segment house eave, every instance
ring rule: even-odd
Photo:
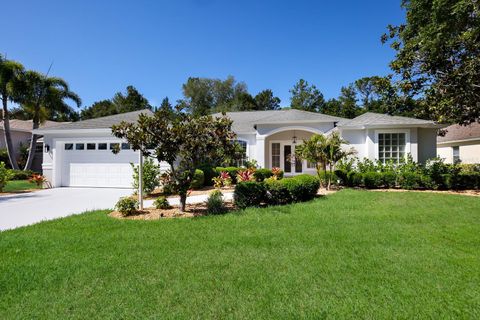
[[[449,125],[430,123],[432,124],[426,123],[428,124],[394,124],[374,125],[352,126],[339,126],[337,127],[341,130],[354,130],[373,129],[394,128],[424,128],[441,129],[446,127]]]
[[[112,132],[110,128],[99,128],[95,129],[39,129],[33,130],[33,133],[42,135],[55,134],[67,134],[88,133],[107,133],[111,134]]]
[[[463,139],[457,140],[453,140],[447,141],[437,142],[437,145],[447,145],[451,144],[467,142],[478,141],[480,142],[480,137],[474,137],[476,138]]]

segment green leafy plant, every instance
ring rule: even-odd
[[[284,180],[288,179],[278,180],[272,176],[264,181],[264,184],[266,192],[266,196],[265,200],[268,205],[284,205],[292,202],[293,200],[291,195],[288,189],[285,184]]]
[[[204,177],[204,173],[202,170],[198,169],[196,169],[194,174],[193,179],[191,183],[191,188],[194,189],[201,189],[204,185],[205,178]]]
[[[160,172],[160,168],[152,159],[148,158],[143,162],[142,171],[142,188],[144,193],[149,194],[153,192],[160,184],[160,178],[159,180]],[[138,165],[131,164],[133,171],[133,181],[132,185],[135,190],[138,190],[139,171]]]
[[[124,197],[119,199],[114,208],[124,216],[127,216],[132,214],[136,212],[138,208],[138,201],[129,197]]]
[[[248,207],[255,206],[259,206],[264,201],[265,197],[265,188],[263,184],[258,182],[252,181],[248,181],[244,182],[239,182],[236,186],[234,192],[234,201],[236,206],[242,209]]]
[[[10,176],[9,171],[6,167],[6,166],[4,162],[0,162],[0,192],[2,192],[4,187],[5,187],[6,183],[10,180]]]
[[[163,196],[161,196],[156,199],[155,200],[153,204],[156,209],[170,209],[171,207],[171,205],[169,203],[167,198]]]
[[[367,172],[363,174],[363,182],[366,188],[371,189],[379,188],[383,186],[383,176],[381,173],[377,172]]]
[[[47,180],[45,176],[38,174],[34,174],[29,178],[29,182],[32,183],[36,184],[39,187],[43,185]]]
[[[237,182],[241,182],[254,181],[255,179],[254,175],[255,171],[251,169],[245,169],[247,170],[242,170],[237,173]]]
[[[222,214],[227,212],[227,209],[224,203],[223,199],[223,195],[221,191],[219,190],[215,190],[210,193],[206,203],[207,205],[207,210],[208,214],[216,215],[218,214]]]

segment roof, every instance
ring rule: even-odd
[[[67,123],[57,126],[50,128],[45,128],[38,131],[44,132],[62,130],[71,130],[94,129],[110,129],[114,125],[121,123],[122,121],[129,122],[136,122],[140,114],[145,114],[149,115],[153,113],[150,109],[146,109],[125,113],[118,114],[109,116],[79,121],[75,122]]]
[[[353,128],[361,128],[374,127],[385,126],[389,127],[400,126],[408,126],[431,127],[442,127],[442,125],[438,125],[432,121],[400,116],[391,116],[391,115],[368,112],[349,120],[343,120],[337,124],[340,128],[344,129]]]
[[[33,120],[28,120],[10,119],[9,122],[10,126],[10,130],[13,131],[32,132]],[[67,124],[70,122],[57,122],[48,120],[41,124],[40,125],[40,129],[50,128],[57,127],[61,125]],[[4,130],[4,124],[2,120],[0,123],[0,130]]]
[[[476,139],[480,139],[480,123],[473,123],[466,126],[455,124],[457,125],[452,125],[445,128],[446,132],[445,136],[441,136],[437,137],[437,143],[445,143],[455,141],[469,140]]]
[[[309,122],[315,123],[316,122],[338,122],[346,119],[318,113],[294,109],[287,109],[285,110],[255,111],[227,112],[226,115],[233,120],[232,130],[236,132],[254,132],[255,130],[254,126],[262,124],[290,123]],[[222,113],[217,113],[212,116],[220,116]]]

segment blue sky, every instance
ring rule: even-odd
[[[26,68],[45,72],[53,60],[52,75],[59,76],[68,81],[72,89],[82,97],[84,106],[98,100],[109,98],[130,84],[135,86],[154,104],[158,104],[167,95],[172,101],[181,97],[181,86],[189,76],[220,78],[232,75],[238,80],[246,82],[251,93],[255,94],[263,89],[270,88],[282,99],[282,107],[289,104],[289,90],[300,77],[317,86],[327,98],[338,96],[341,87],[363,76],[388,74],[388,64],[394,54],[393,50],[379,41],[388,24],[399,24],[405,19],[399,0],[343,1],[248,1],[194,0],[160,1],[9,1],[2,4],[2,10],[7,12],[0,20],[0,51],[12,59],[22,62]]]

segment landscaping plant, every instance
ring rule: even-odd
[[[242,182],[253,181],[255,180],[255,176],[254,175],[255,171],[251,169],[247,169],[245,170],[239,171],[237,175],[237,182]]]
[[[33,183],[37,185],[38,187],[43,186],[43,184],[48,180],[45,177],[45,176],[38,174],[34,174],[30,177],[29,182],[32,183]]]
[[[169,203],[167,198],[163,196],[161,196],[156,199],[155,200],[153,204],[156,209],[170,209],[171,207],[171,205]]]
[[[208,214],[216,215],[217,214],[222,214],[226,212],[227,210],[224,203],[223,199],[223,195],[221,191],[219,190],[215,190],[210,193],[206,203],[207,205],[207,210]]]
[[[0,162],[0,192],[4,191],[3,190],[3,189],[10,178],[9,171],[6,167],[5,163],[4,162]]]
[[[132,214],[135,213],[138,208],[138,201],[135,199],[128,197],[123,197],[116,203],[115,208],[118,212],[120,212],[123,216],[127,216]]]
[[[151,158],[147,158],[143,163],[142,172],[142,189],[145,194],[149,194],[153,192],[160,184],[159,175],[160,177],[160,167]],[[139,178],[138,166],[131,163],[133,170],[133,181],[132,185],[135,190],[138,190],[138,182]]]
[[[204,172],[201,170],[196,168],[193,179],[191,183],[191,189],[201,189],[204,185],[205,178],[204,176]]]

